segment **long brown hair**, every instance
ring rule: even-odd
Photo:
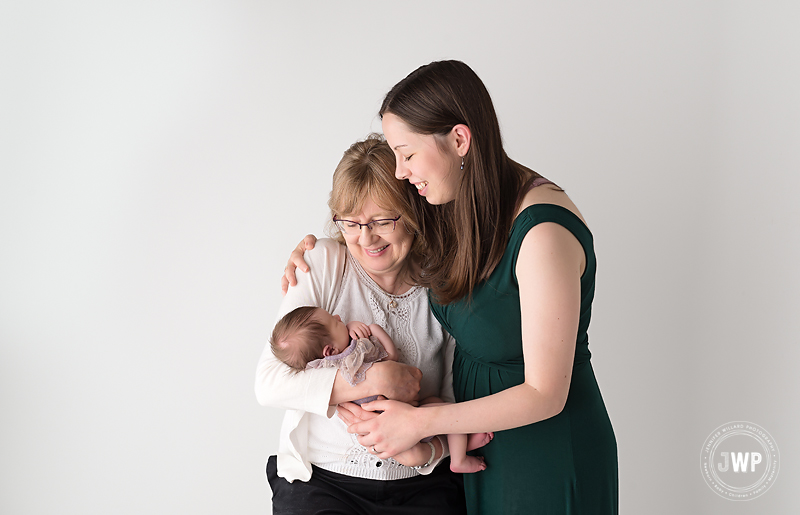
[[[490,275],[503,256],[523,184],[540,175],[508,158],[503,148],[499,125],[492,101],[484,84],[470,67],[459,61],[438,61],[418,68],[392,88],[384,99],[379,113],[381,118],[388,113],[396,115],[414,132],[442,137],[450,133],[455,125],[463,124],[470,128],[472,136],[454,202],[434,207],[415,196],[419,220],[427,249],[423,260],[420,281],[431,289],[437,303],[448,304],[469,295],[476,285]]]

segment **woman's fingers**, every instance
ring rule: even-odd
[[[316,243],[317,239],[313,234],[309,234],[304,237],[302,244],[303,243],[304,245],[306,250],[310,250],[314,248]]]
[[[296,272],[298,268],[302,271],[307,273],[309,268],[303,257],[306,250],[310,250],[314,248],[317,240],[314,235],[310,234],[305,236],[302,240],[291,253],[283,274],[281,281],[281,290],[285,296],[289,286],[293,286],[297,285]]]
[[[388,398],[410,403],[418,401],[422,375],[421,371],[415,367],[394,361],[376,362],[368,372],[368,377],[375,380],[376,390],[383,393]]]
[[[353,413],[348,407],[353,403],[344,403],[337,406],[337,415],[348,427],[354,423],[358,420]]]
[[[405,403],[392,400],[378,400],[362,405],[363,409],[369,411],[381,411],[382,413],[373,419],[356,422],[348,426],[348,431],[358,435],[358,441],[367,448],[374,444],[379,455],[384,452],[389,457],[405,451],[415,445],[424,435],[420,434],[421,428],[419,424],[421,412]]]
[[[374,421],[360,421],[348,427],[348,431],[355,434],[359,443],[370,451],[370,453],[382,459],[387,459],[408,449],[398,449],[383,439],[376,433],[370,432],[369,427]]]
[[[358,409],[350,409],[356,419],[353,423],[349,425],[348,430],[351,433],[367,435],[373,429],[373,421],[380,415],[375,411],[382,411],[382,406],[385,406],[388,401],[382,400],[377,400],[372,402],[366,403],[360,406],[354,405]]]
[[[337,414],[341,420],[342,419],[345,424],[349,426],[355,423],[373,419],[379,415],[373,412],[367,411],[363,409],[355,403],[348,402],[337,405]]]
[[[396,454],[389,451],[381,449],[381,443],[373,443],[372,444],[373,440],[369,438],[369,435],[360,435],[356,437],[360,444],[367,448],[370,453],[382,459],[387,459],[392,457]]]
[[[286,267],[287,275],[290,271],[292,276],[296,281],[295,273],[295,269],[299,269],[303,272],[308,272],[309,268],[303,257],[306,249],[296,249],[291,253],[289,262]]]
[[[313,233],[305,236],[291,254],[290,258],[289,265],[293,267],[291,271],[294,277],[294,269],[297,268],[304,272],[308,273],[309,268],[303,257],[306,251],[314,248],[317,240]]]
[[[379,400],[381,399],[362,404],[360,407],[363,411],[370,412],[381,412],[385,410],[388,405],[391,405],[385,400]]]

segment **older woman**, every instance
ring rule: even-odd
[[[309,370],[295,374],[274,357],[268,344],[258,364],[255,389],[260,404],[288,409],[281,430],[279,453],[268,460],[267,473],[273,492],[273,513],[417,513],[461,513],[465,511],[461,479],[445,466],[437,466],[448,453],[442,438],[420,443],[398,456],[378,458],[347,432],[346,425],[334,415],[336,404],[372,395],[408,402],[433,395],[452,402],[452,377],[450,371],[454,341],[431,314],[426,289],[416,285],[413,279],[421,246],[409,189],[394,178],[395,157],[383,138],[373,136],[348,148],[335,172],[329,205],[337,230],[335,240],[321,240],[304,256],[311,267],[308,274],[298,274],[297,285],[287,290],[278,317],[304,304],[318,306],[345,319],[381,325],[396,343],[402,363],[375,363],[367,373],[367,379],[353,388],[332,369]]]

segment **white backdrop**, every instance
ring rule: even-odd
[[[262,470],[268,454],[275,452],[281,411],[258,407],[252,390],[254,370],[280,300],[278,278],[289,250],[307,231],[321,235],[332,171],[348,144],[381,127],[375,115],[386,90],[417,66],[442,58],[459,58],[475,68],[494,97],[509,154],[562,185],[579,205],[595,235],[600,262],[590,349],[619,443],[621,509],[628,514],[800,512],[795,486],[800,480],[797,334],[800,191],[800,4],[795,1],[547,2],[352,2],[179,1],[59,2],[44,0],[0,4],[0,512],[11,514],[270,513],[270,493]],[[775,486],[758,500],[732,503],[712,493],[700,475],[700,448],[711,430],[732,419],[753,421],[771,432],[780,449],[781,469]]]

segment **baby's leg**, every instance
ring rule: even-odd
[[[451,471],[459,473],[471,473],[485,470],[486,466],[483,457],[469,456],[465,452],[482,447],[490,442],[495,434],[491,433],[459,434],[451,434],[447,435],[449,450],[450,448],[451,466]],[[431,406],[447,404],[435,397],[430,397],[421,401],[421,406]]]
[[[468,451],[474,450],[484,446],[490,442],[494,436],[494,432],[490,432],[486,433],[477,433],[469,434],[466,449]]]
[[[462,434],[448,434],[447,436],[450,453],[451,463],[450,467],[451,471],[458,473],[473,473],[485,470],[486,465],[483,457],[473,456],[466,455],[468,439],[468,435]]]

